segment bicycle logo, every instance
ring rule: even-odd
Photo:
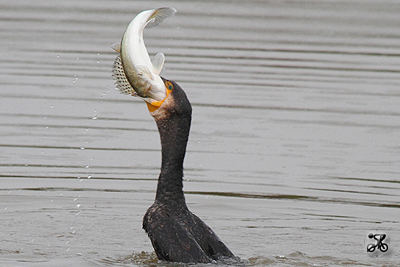
[[[383,241],[386,239],[387,235],[383,233],[379,234],[377,234],[369,233],[368,236],[369,239],[373,239],[376,240],[375,244],[368,244],[366,248],[367,250],[367,252],[373,252],[377,249],[381,251],[382,252],[386,252],[389,248],[388,244],[384,243]]]

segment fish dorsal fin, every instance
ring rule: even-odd
[[[120,53],[121,47],[121,43],[115,43],[111,45],[111,48],[117,52]]]
[[[147,22],[146,27],[151,28],[151,27],[155,27],[162,23],[163,20],[169,17],[174,15],[177,11],[175,9],[166,7],[165,8],[161,8],[154,10],[153,14],[150,16]]]
[[[115,60],[113,67],[112,73],[114,80],[115,78],[115,83],[116,87],[120,90],[121,93],[129,95],[137,96],[137,94],[127,79],[123,68],[122,63],[120,56],[118,56]]]
[[[155,73],[158,74],[160,74],[162,70],[165,61],[165,57],[163,53],[159,53],[157,54],[156,54],[152,61],[153,68]]]
[[[139,66],[135,66],[137,70],[137,74],[140,76],[146,76],[152,80],[154,80],[154,76],[153,75],[147,66],[141,65],[137,65]]]

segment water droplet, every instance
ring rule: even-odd
[[[80,147],[81,151],[82,150],[86,149],[84,147]]]
[[[50,108],[53,109],[54,107],[55,106],[51,105]]]
[[[89,168],[89,165],[86,165],[85,167],[86,169]]]
[[[59,58],[61,56],[57,55],[56,54],[56,58]]]
[[[90,179],[93,177],[90,175],[88,175],[87,178]]]
[[[93,120],[96,120],[97,118],[97,111],[98,110],[94,109],[94,115],[92,117]]]
[[[81,204],[77,204],[77,206],[76,204],[77,208],[80,208]]]

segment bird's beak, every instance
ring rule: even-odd
[[[158,109],[167,98],[172,91],[172,89],[169,89],[166,85],[166,97],[163,99],[159,101],[152,100],[148,102],[146,98],[146,103],[148,108],[150,112],[153,112]]]

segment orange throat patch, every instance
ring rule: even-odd
[[[163,100],[157,101],[155,101],[151,103],[146,102],[148,109],[151,112],[153,112],[159,108],[167,98],[172,91],[171,89],[167,88],[166,89],[166,96]]]

